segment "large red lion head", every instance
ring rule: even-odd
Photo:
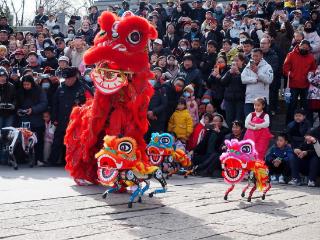
[[[116,92],[128,84],[128,76],[144,71],[149,70],[149,62],[147,45],[149,40],[157,38],[157,31],[147,20],[141,17],[137,16],[130,12],[125,12],[121,18],[118,17],[112,13],[104,11],[98,20],[101,30],[96,36],[94,40],[94,46],[87,51],[84,56],[84,60],[85,64],[90,65],[96,64],[97,67],[92,71],[91,76],[95,85],[97,90],[105,94],[111,94]]]

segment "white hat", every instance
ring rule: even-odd
[[[156,39],[155,38],[154,43],[161,45],[163,44],[163,41],[160,39]]]
[[[60,56],[58,60],[58,62],[63,61],[67,61],[65,62],[69,63],[69,58],[66,56]]]

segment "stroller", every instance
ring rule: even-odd
[[[26,162],[28,162],[30,167],[33,167],[35,164],[35,157],[34,146],[37,142],[37,136],[27,128],[23,128],[5,127],[0,130],[0,143],[2,147],[4,152],[8,157],[8,164],[16,170],[18,169],[18,163],[17,158],[22,159],[24,158]]]

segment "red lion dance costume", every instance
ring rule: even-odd
[[[97,184],[97,163],[94,156],[100,149],[103,145],[103,137],[106,135],[120,135],[133,138],[137,141],[143,160],[147,161],[148,159],[145,153],[146,146],[143,137],[148,128],[147,111],[150,99],[153,94],[153,89],[148,80],[153,78],[153,74],[150,69],[147,46],[149,39],[157,39],[157,33],[154,27],[145,19],[134,15],[130,12],[125,12],[121,18],[109,12],[103,12],[98,21],[101,30],[94,39],[94,46],[87,51],[84,56],[84,62],[88,65],[96,64],[96,68],[92,71],[91,76],[95,86],[96,90],[94,98],[87,101],[85,105],[81,107],[75,107],[72,111],[65,138],[66,152],[66,169],[79,185],[85,180]]]

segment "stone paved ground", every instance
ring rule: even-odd
[[[51,168],[21,169],[17,171],[1,166],[0,171],[0,239],[46,240],[75,239],[108,239],[112,240],[143,239],[235,239],[239,240],[258,239],[264,240],[269,239],[309,239],[320,239],[320,189],[316,188],[281,186],[274,186],[264,202],[256,197],[251,204],[240,198],[240,185],[230,196],[230,201],[224,201],[222,197],[227,186],[220,179],[200,178],[194,178],[184,179],[179,176],[174,176],[169,182],[169,192],[150,199],[146,197],[145,201],[141,204],[136,203],[131,210],[127,208],[128,194],[114,194],[109,196],[107,200],[101,199],[101,193],[104,188],[95,186],[83,187],[76,187],[63,169]]]

